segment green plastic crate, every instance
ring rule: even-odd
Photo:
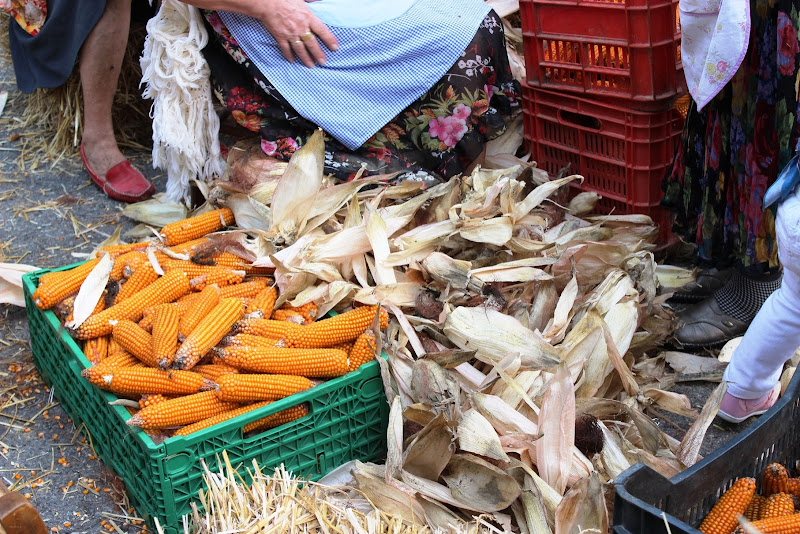
[[[281,464],[296,475],[316,480],[338,466],[351,460],[374,461],[385,457],[389,407],[385,396],[377,362],[366,363],[356,371],[191,435],[172,437],[157,445],[146,433],[125,425],[130,415],[124,407],[108,405],[118,397],[92,385],[79,374],[91,365],[53,312],[40,310],[31,301],[40,277],[49,270],[40,270],[23,276],[23,281],[34,363],[42,377],[77,426],[84,424],[90,435],[93,447],[105,464],[124,480],[131,503],[152,527],[156,517],[167,534],[182,534],[181,517],[191,511],[191,501],[198,502],[198,494],[204,487],[201,459],[213,470],[217,469],[220,453],[225,450],[234,466],[241,463],[249,465],[254,458],[266,471]],[[300,403],[307,403],[309,414],[297,420],[246,438],[241,431],[246,424]],[[73,265],[56,270],[71,269]]]

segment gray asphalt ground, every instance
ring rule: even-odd
[[[39,378],[32,360],[25,309],[0,304],[0,475],[5,484],[28,496],[52,532],[77,533],[114,532],[128,534],[140,532],[143,528],[135,511],[128,506],[122,482],[95,457],[85,433],[75,426]],[[24,112],[17,97],[4,109],[0,127],[0,261],[25,263],[45,268],[52,268],[76,262],[121,225],[127,230],[135,224],[122,215],[123,204],[107,198],[91,183],[77,155],[69,155],[56,161],[42,159],[27,148],[39,133],[36,128],[20,129],[16,119]],[[708,454],[745,427],[750,421],[738,425],[714,424],[708,431],[701,453]],[[125,151],[138,168],[155,180],[158,191],[164,191],[165,177],[151,167],[148,151]],[[674,388],[688,397],[698,411],[715,385],[706,383],[686,383]],[[680,438],[692,422],[676,417],[658,424],[669,433]],[[0,90],[14,94],[17,88],[7,65],[0,65]]]

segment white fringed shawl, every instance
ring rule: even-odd
[[[147,23],[147,35],[140,63],[142,72],[143,97],[153,100],[150,115],[153,121],[153,167],[167,171],[166,192],[168,199],[190,205],[190,180],[209,181],[222,173],[224,163],[221,156],[219,142],[219,119],[214,110],[210,80],[210,70],[201,52],[209,39],[198,10],[177,0],[162,0],[158,14]]]

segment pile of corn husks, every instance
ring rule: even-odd
[[[490,518],[497,529],[518,532],[605,532],[608,527],[610,483],[625,469],[639,460],[670,477],[697,461],[703,437],[717,410],[724,385],[717,389],[699,415],[684,396],[669,391],[676,378],[656,349],[673,330],[672,316],[665,310],[652,251],[658,231],[646,215],[588,216],[597,196],[583,192],[566,203],[569,184],[583,178],[572,176],[550,181],[530,163],[499,169],[482,169],[425,190],[416,181],[389,185],[376,176],[333,185],[323,175],[323,144],[320,132],[284,166],[266,158],[257,145],[233,147],[226,177],[205,190],[209,208],[224,205],[234,210],[238,229],[212,236],[217,248],[240,254],[259,266],[273,266],[282,301],[298,306],[313,300],[322,312],[356,303],[380,304],[390,312],[391,324],[382,338],[384,382],[391,408],[385,465],[354,464],[354,485],[379,511],[432,531],[465,528],[475,517]],[[669,412],[697,419],[680,443],[662,432],[649,415]]]

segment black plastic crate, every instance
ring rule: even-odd
[[[784,394],[770,410],[736,436],[704,459],[669,480],[640,462],[625,471],[616,478],[613,523],[613,531],[618,534],[677,534],[686,533],[701,534],[697,527],[720,497],[738,478],[751,477],[756,479],[759,492],[764,468],[771,462],[780,462],[792,471],[800,455],[800,373],[796,373]]]

